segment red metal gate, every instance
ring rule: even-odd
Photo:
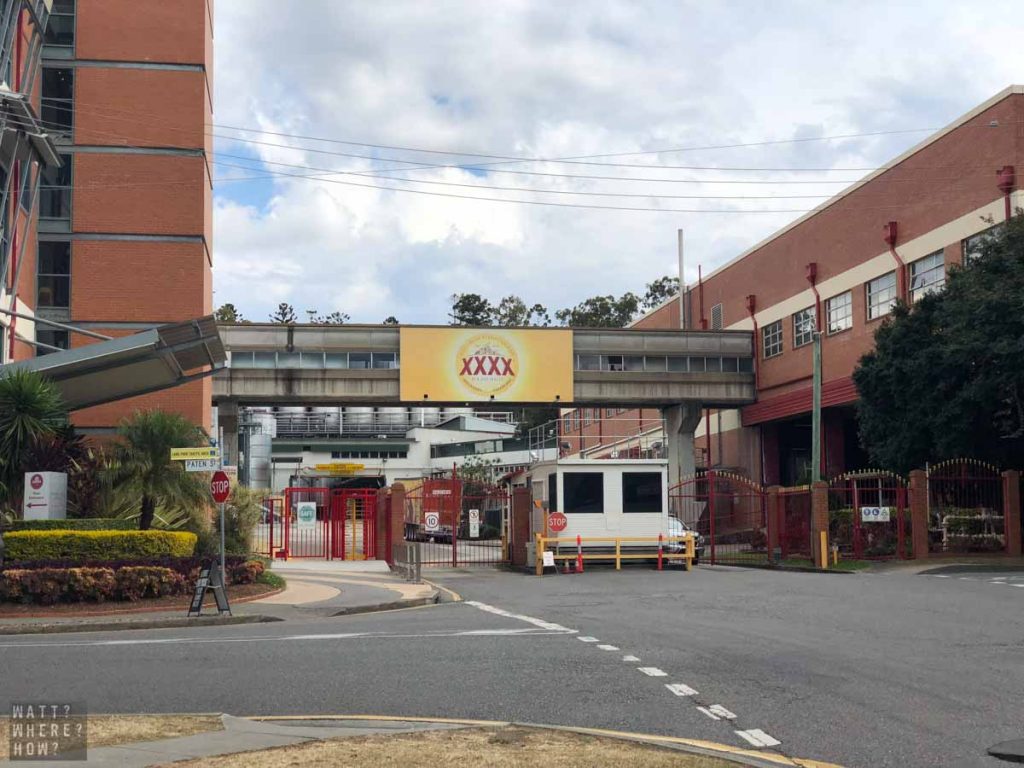
[[[974,459],[954,459],[930,467],[928,472],[929,532],[929,552],[990,552],[1006,550],[1003,504],[1005,480],[998,468]]]
[[[252,547],[254,553],[263,555],[272,559],[279,555],[284,545],[284,498],[280,496],[269,496],[262,499],[261,506],[262,510],[261,517],[254,532]]]
[[[884,470],[863,470],[844,474],[831,479],[829,491],[829,541],[837,546],[843,555],[859,559],[912,558],[911,519],[909,515],[907,481],[900,476]]]
[[[768,564],[768,534],[769,518],[766,507],[766,494],[760,484],[733,473],[710,470],[685,479],[669,489],[670,512],[702,537],[705,555],[710,563]]]
[[[377,491],[372,489],[334,489],[331,494],[330,521],[328,526],[330,559],[356,560],[374,559],[375,555],[376,509]]]
[[[499,565],[509,562],[508,523],[512,496],[507,488],[456,478],[431,478],[423,481],[422,485],[406,493],[406,538],[421,542],[421,561],[423,566],[452,566]]]

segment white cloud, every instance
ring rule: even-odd
[[[1012,82],[1024,68],[1022,48],[992,44],[991,18],[1000,18],[1000,39],[1019,39],[1024,28],[1008,2],[981,15],[969,4],[912,4],[791,2],[787,4],[508,0],[500,3],[309,0],[301,13],[283,12],[277,0],[219,0],[216,6],[216,124],[382,144],[549,158],[942,125]],[[414,188],[437,193],[624,206],[693,209],[806,209],[820,199],[734,200],[577,197],[538,194],[536,189],[686,195],[801,195],[839,191],[841,184],[802,185],[648,183],[490,173],[482,175],[452,168],[384,173],[379,169],[407,167],[392,158],[440,164],[472,161],[470,157],[416,153],[239,133],[280,147],[219,140],[220,162],[239,164],[226,153],[277,163],[439,182],[513,187],[514,191],[483,190],[335,175],[336,183],[280,176],[271,182],[220,184],[215,214],[216,302],[233,301],[251,318],[262,319],[279,300],[376,323],[391,313],[406,321],[443,322],[451,293],[472,290],[496,299],[511,292],[558,309],[593,295],[634,290],[675,267],[675,229],[686,228],[688,265],[711,269],[797,216],[793,213],[708,214],[627,212],[509,204],[370,189],[352,184]],[[859,167],[877,165],[926,134],[619,158],[611,162],[714,165]],[[685,179],[807,179],[815,176],[691,171],[515,162],[490,166],[494,170]],[[268,164],[264,170],[301,175],[318,172]],[[374,160],[315,153],[309,149],[373,156]],[[258,174],[224,167],[225,175]]]

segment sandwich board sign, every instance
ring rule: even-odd
[[[195,585],[188,612],[189,617],[201,615],[203,601],[207,591],[213,591],[219,615],[232,614],[225,589],[222,582],[220,568],[216,567],[206,566],[201,569]]]

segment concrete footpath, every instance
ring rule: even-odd
[[[273,563],[272,570],[285,578],[288,586],[282,591],[270,596],[233,605],[231,616],[206,615],[188,618],[185,610],[140,612],[101,616],[87,614],[24,618],[0,618],[0,635],[168,628],[301,620],[420,606],[439,601],[439,591],[429,584],[410,584],[391,572],[384,562],[289,561]]]

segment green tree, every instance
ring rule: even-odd
[[[625,327],[637,314],[641,300],[634,293],[628,292],[617,298],[612,295],[591,297],[574,307],[559,310],[554,314],[561,324],[572,327],[607,327],[618,328]]]
[[[398,319],[395,316],[391,315],[384,319],[383,324],[386,325],[396,326],[400,324]]]
[[[860,440],[876,463],[901,471],[923,466],[925,462],[968,456],[1006,467],[1024,464],[1024,216],[1018,215],[985,240],[977,257],[966,267],[950,266],[943,292],[924,296],[911,307],[898,305],[875,333],[875,349],[862,357],[853,377],[859,392]]]
[[[286,302],[280,302],[275,312],[269,316],[270,323],[283,324],[293,324],[297,322],[297,318],[293,306]]]
[[[228,324],[245,322],[243,316],[232,303],[226,303],[219,307],[214,313],[215,322]]]
[[[451,321],[449,325],[458,326],[489,326],[494,324],[494,308],[486,298],[474,293],[462,293],[451,296],[452,310],[449,316]]]
[[[310,321],[315,324],[332,325],[340,325],[344,324],[350,320],[350,316],[348,314],[337,311],[335,311],[325,316],[311,316]]]
[[[170,449],[177,447],[200,447],[208,445],[207,433],[179,414],[157,410],[136,411],[119,426],[118,434],[121,439],[116,446],[110,468],[115,485],[133,492],[138,500],[140,530],[151,529],[158,508],[170,511],[190,514],[205,505],[208,499],[205,477],[197,473],[185,472],[182,462],[170,460]]]
[[[650,310],[659,306],[668,299],[679,294],[679,277],[663,276],[647,284],[645,293],[641,301],[642,306],[644,310]]]
[[[67,427],[68,413],[59,391],[54,383],[35,372],[15,370],[0,377],[0,486],[0,492],[5,491],[6,501],[9,506],[19,510],[22,494],[25,462],[33,445],[46,438],[58,435]]]
[[[494,325],[506,327],[533,326],[546,326],[550,324],[550,319],[547,309],[539,303],[529,307],[521,297],[514,295],[509,295],[502,299],[492,311],[492,321]]]

